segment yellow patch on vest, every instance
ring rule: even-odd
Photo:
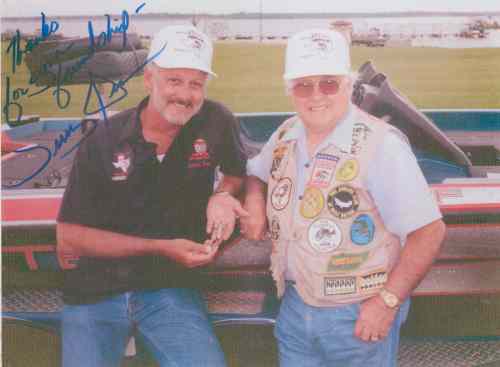
[[[303,199],[302,197],[300,208],[300,213],[304,218],[311,219],[319,215],[324,207],[324,198],[321,190],[315,187],[308,187],[304,192]]]

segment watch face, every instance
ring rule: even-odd
[[[398,298],[393,294],[385,290],[382,290],[380,293],[381,296],[384,301],[388,307],[393,308],[397,306],[399,302]]]

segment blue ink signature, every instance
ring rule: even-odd
[[[24,153],[39,150],[47,154],[45,161],[43,161],[39,168],[32,173],[15,184],[7,185],[2,185],[2,188],[13,188],[18,187],[40,174],[48,165],[53,158],[57,156],[61,149],[68,141],[73,134],[81,129],[82,123],[70,124],[54,141],[53,151],[42,145],[37,145],[20,148],[15,150],[16,153]],[[76,144],[63,154],[59,158],[63,159],[71,153],[88,137],[93,133],[97,126],[97,120],[89,120],[93,123],[90,129]]]
[[[24,50],[21,46],[21,35],[19,30],[16,30],[16,34],[11,40],[6,50],[7,54],[8,53],[12,52],[12,72],[13,74],[17,71],[17,66],[21,65],[23,60],[23,55],[29,53],[43,41],[47,39],[51,35],[55,33],[59,30],[59,23],[56,21],[52,21],[49,23],[47,23],[45,14],[42,11],[41,16],[41,27],[40,29],[41,35],[33,39],[28,39],[24,48]]]
[[[112,85],[112,90],[110,94],[110,98],[114,96],[118,91],[124,92],[105,104],[101,94],[98,89],[96,81],[92,78],[88,89],[84,105],[84,111],[85,115],[89,115],[101,112],[104,120],[106,124],[108,122],[106,109],[124,98],[129,94],[125,87],[126,83],[138,72],[162,53],[167,45],[165,44],[160,50],[148,58],[131,73],[127,78],[116,81],[108,80]],[[67,143],[71,136],[81,128],[81,122],[75,124],[71,124],[54,140],[53,149],[51,150],[46,147],[41,145],[26,147],[15,150],[16,153],[23,153],[39,149],[46,153],[47,157],[40,167],[31,174],[20,181],[12,185],[4,185],[5,188],[13,188],[18,187],[30,180],[42,172],[48,165],[53,158],[57,156],[63,146]],[[93,123],[91,130],[87,133],[68,150],[59,157],[63,159],[73,152],[97,127],[97,121],[91,120]],[[94,93],[98,101],[99,108],[94,111],[88,111],[93,93]]]
[[[59,108],[64,109],[69,106],[71,99],[71,95],[68,89],[62,87],[65,83],[69,82],[76,73],[94,56],[95,52],[110,42],[114,33],[121,33],[123,36],[123,48],[125,48],[127,40],[127,31],[129,27],[129,15],[127,11],[123,9],[120,24],[112,27],[110,15],[105,15],[107,20],[106,31],[101,32],[96,42],[92,21],[88,21],[88,34],[89,38],[88,53],[80,57],[75,64],[63,71],[61,62],[57,63],[57,71],[55,75],[47,70],[53,64],[45,64],[39,65],[43,73],[54,76],[56,84],[52,93]],[[6,102],[2,110],[6,121],[11,127],[20,126],[23,113],[23,106],[18,102],[23,96],[32,97],[38,95],[48,90],[51,86],[46,86],[34,92],[29,93],[29,88],[16,88],[11,92],[11,84],[10,77],[6,75]],[[7,48],[7,54],[12,50],[12,57],[13,73],[16,73],[16,65],[20,65],[23,59],[23,55],[32,51],[40,42],[44,40],[59,29],[59,23],[55,21],[47,23],[45,15],[42,11],[42,17],[41,36],[33,40],[28,40],[27,44],[24,50],[21,49],[20,44],[21,37],[19,29]],[[62,55],[73,47],[74,43],[71,43],[64,51],[56,50],[55,53],[56,60]],[[30,85],[34,84],[38,81],[38,77],[31,74],[29,80]],[[135,9],[135,13],[139,13],[147,3],[143,3]],[[11,111],[17,117],[13,120],[10,120]]]

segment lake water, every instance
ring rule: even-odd
[[[486,39],[465,39],[452,36],[464,29],[473,19],[469,17],[453,16],[446,17],[440,16],[432,17],[405,17],[399,18],[393,17],[351,18],[355,33],[364,33],[375,27],[388,34],[393,38],[408,38],[413,35],[420,35],[411,42],[415,46],[452,47],[500,47],[500,31],[490,31]],[[259,39],[261,34],[264,38],[275,37],[279,39],[290,35],[301,30],[314,27],[327,28],[334,19],[329,17],[319,18],[307,18],[295,16],[285,19],[238,19],[223,16],[217,17],[197,17],[197,27],[214,38],[222,36],[232,38],[238,36]],[[187,16],[180,17],[161,15],[155,16],[131,16],[129,32],[135,32],[147,36],[151,36],[159,29],[167,25],[191,23],[192,18]],[[48,21],[55,20],[60,24],[59,32],[68,37],[87,36],[87,21],[92,21],[95,32],[105,31],[106,25],[106,20],[104,16],[93,16],[91,17],[48,17]],[[2,31],[19,29],[22,33],[34,34],[40,27],[40,18],[2,18]],[[430,34],[441,34],[442,38],[431,38]],[[488,19],[500,22],[500,17]],[[114,19],[113,24],[119,24],[119,19]]]

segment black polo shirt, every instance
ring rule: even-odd
[[[139,237],[160,239],[187,238],[201,243],[205,240],[206,208],[209,197],[213,191],[215,169],[218,165],[223,174],[241,177],[245,175],[246,158],[239,137],[238,125],[233,114],[220,104],[206,99],[201,109],[180,131],[161,163],[157,158],[154,144],[145,141],[140,124],[140,112],[148,102],[147,98],[136,107],[113,116],[107,121],[100,121],[95,129],[81,144],[75,158],[58,217],[58,221],[78,224]],[[198,281],[199,269],[189,269],[166,258],[158,256],[143,256],[121,259],[109,259],[81,257],[77,269],[65,270],[64,295],[66,303],[86,303],[129,290],[171,287],[195,287]]]

